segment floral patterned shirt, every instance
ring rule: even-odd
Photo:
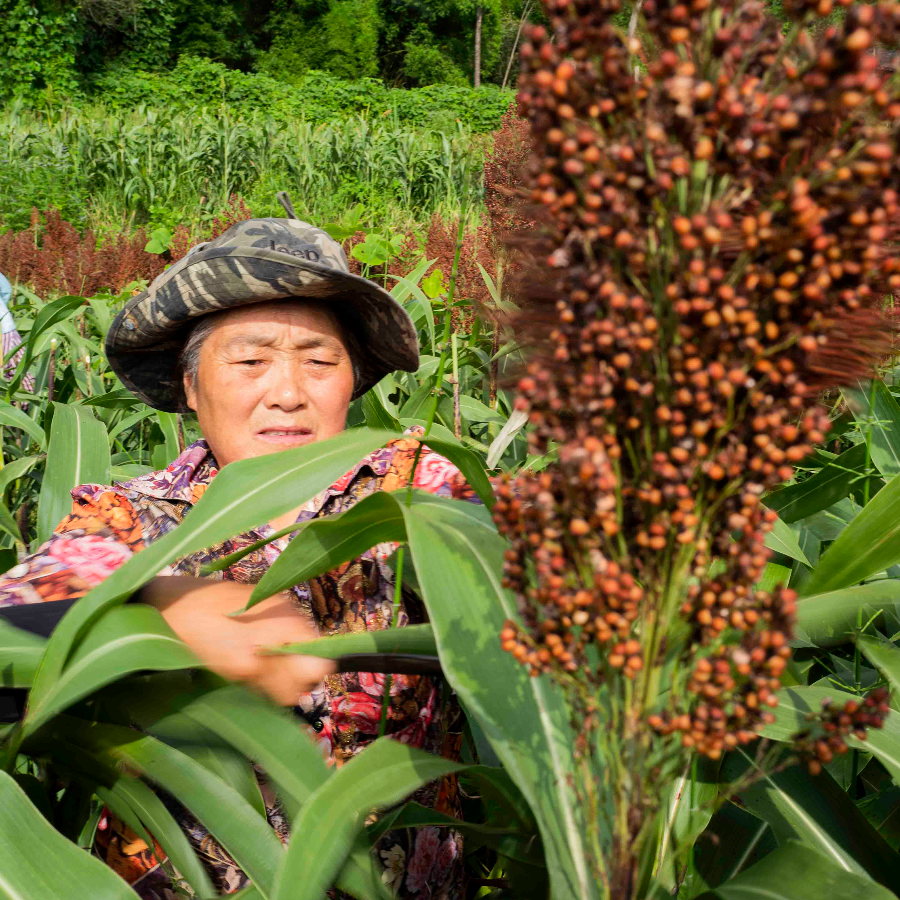
[[[190,446],[164,470],[111,486],[83,485],[73,490],[73,508],[47,543],[0,578],[0,606],[79,598],[144,547],[177,526],[204,492],[219,468],[207,444],[201,440]],[[319,577],[292,589],[297,609],[321,635],[388,628],[393,615],[394,575],[386,561],[396,547],[385,543]],[[369,673],[334,674],[299,703],[310,732],[328,758],[339,765],[377,737],[386,677]],[[384,867],[383,881],[398,897],[455,899],[462,894],[462,847],[458,833],[430,826],[385,834],[376,850]],[[391,684],[387,734],[406,743],[455,759],[461,744],[461,722],[456,704],[443,702],[440,678],[394,675]],[[341,512],[377,490],[397,490],[408,485],[418,441],[407,435],[370,454],[345,475],[302,507],[296,522]],[[174,898],[172,868],[159,847],[150,848],[130,828],[105,811],[98,833],[96,851],[146,900]],[[245,875],[196,820],[172,798],[163,798],[174,811],[220,890],[231,894],[247,883]],[[444,458],[425,447],[416,468],[414,486],[440,496],[478,501],[458,469]],[[198,575],[203,564],[242,549],[273,533],[270,525],[263,526],[175,562],[161,574]],[[290,541],[288,537],[275,540],[212,577],[254,585]],[[452,777],[418,791],[414,798],[450,815],[459,815],[455,781]],[[405,591],[398,625],[425,621],[424,607],[415,595]],[[262,784],[269,820],[283,840],[287,840],[287,826],[273,793]]]

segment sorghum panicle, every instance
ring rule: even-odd
[[[664,660],[681,634],[683,681],[649,723],[710,757],[752,739],[768,717],[788,656],[796,596],[790,589],[757,590],[769,554],[763,543],[775,517],[760,500],[824,439],[830,423],[815,399],[824,389],[866,376],[891,347],[891,331],[882,312],[885,292],[900,288],[897,128],[900,100],[870,48],[900,38],[900,6],[892,3],[849,7],[842,26],[824,28],[816,42],[800,26],[787,37],[759,3],[645,0],[640,41],[613,26],[618,0],[544,0],[551,28],[532,27],[523,48],[518,104],[533,142],[523,192],[536,223],[514,243],[521,269],[517,292],[524,309],[515,325],[520,343],[536,348],[518,387],[517,407],[529,412],[531,452],[556,448],[556,460],[542,472],[524,474],[501,489],[494,519],[510,542],[504,577],[518,598],[524,629],[508,622],[501,645],[535,673],[549,671],[566,684],[595,685],[620,671],[632,679]],[[804,24],[831,12],[830,0],[790,5]]]

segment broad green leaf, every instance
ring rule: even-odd
[[[75,702],[125,675],[142,670],[165,670],[198,667],[200,662],[181,640],[175,635],[155,608],[142,604],[133,604],[112,609],[99,619],[78,645],[56,683],[39,701],[30,703],[22,728],[26,735],[32,733],[50,718]]]
[[[388,541],[402,541],[404,537],[403,517],[397,500],[390,492],[376,492],[341,514],[305,522],[299,533],[266,572],[254,589],[246,608],[250,607],[266,598],[329,570],[342,563],[351,560],[380,543]]]
[[[129,816],[134,817],[160,844],[176,869],[200,897],[213,897],[215,890],[205,869],[195,853],[181,827],[156,794],[142,781],[132,776],[120,775],[109,787],[99,786],[95,789],[98,796],[121,818],[136,831],[135,823],[129,820]]]
[[[797,560],[808,566],[811,565],[800,547],[796,536],[789,526],[779,518],[775,522],[772,530],[766,535],[765,546],[772,550]]]
[[[803,765],[796,764],[780,771],[760,772],[745,751],[739,750],[727,757],[723,767],[724,782],[731,785],[754,770],[759,778],[740,792],[740,801],[744,807],[769,823],[780,844],[795,839],[819,851],[841,869],[868,875],[896,890],[900,889],[900,857],[877,832],[828,772],[812,777]]]
[[[47,465],[43,478],[38,507],[37,542],[42,545],[51,535],[53,530],[72,509],[71,489],[86,483],[109,483],[109,445],[105,428],[88,407],[54,403],[54,413],[47,456]]]
[[[149,407],[144,408],[144,409],[123,418],[114,426],[109,431],[108,438],[111,446],[117,436],[145,419],[152,417],[157,412]]]
[[[136,900],[136,893],[106,865],[63,837],[37,810],[22,789],[7,772],[0,770],[0,899],[5,900],[71,900],[76,897],[103,900]]]
[[[46,450],[46,437],[44,431],[33,419],[20,409],[5,401],[0,400],[0,425],[19,429],[25,432],[42,450]]]
[[[361,428],[345,432],[331,439],[278,453],[239,461],[223,467],[184,522],[134,556],[72,607],[55,629],[32,688],[32,703],[39,703],[58,678],[76,640],[98,614],[124,600],[157,574],[166,564],[195,550],[214,545],[238,533],[246,531],[300,506],[347,472],[363,457],[396,435]]]
[[[259,888],[264,897],[271,897],[276,871],[285,853],[275,833],[253,807],[228,785],[186,755],[160,741],[125,727],[81,720],[62,715],[55,718],[50,726],[51,736],[63,746],[70,742],[141,772],[176,797],[204,824]]]
[[[856,583],[875,573],[883,571],[900,559],[900,517],[896,514],[900,499],[900,476],[893,479],[859,512],[822,556],[802,589],[805,596],[833,591]]]
[[[889,480],[900,474],[900,407],[883,381],[878,379],[873,382],[859,382],[856,388],[845,388],[842,392],[862,432],[870,434],[870,448],[871,460],[885,479]]]
[[[858,444],[850,448],[809,478],[768,494],[763,501],[767,507],[776,511],[784,522],[793,523],[831,506],[848,495],[855,480],[859,478],[865,463],[865,444]]]
[[[362,830],[365,817],[373,808],[383,808],[399,801],[420,786],[459,769],[460,765],[387,738],[376,741],[338,770],[303,806],[294,828],[294,834],[274,892],[274,900],[319,900],[331,885],[352,848],[357,834]]]
[[[773,562],[767,563],[762,576],[756,585],[756,589],[771,592],[779,585],[787,585],[791,576],[791,569]]]
[[[6,505],[0,500],[0,530],[10,535],[18,543],[23,543],[22,535],[16,522],[13,516]]]
[[[410,549],[436,638],[444,671],[469,713],[476,716],[500,759],[528,801],[540,827],[555,900],[594,898],[595,890],[586,859],[583,841],[585,831],[577,803],[569,785],[572,735],[562,698],[545,677],[531,678],[525,669],[500,650],[498,636],[506,618],[518,619],[514,601],[501,586],[504,542],[485,518],[485,510],[469,503],[420,496],[410,509],[403,506]]]
[[[792,841],[770,854],[739,875],[702,896],[700,900],[803,900],[887,900],[897,900],[893,893],[865,876],[842,869],[826,857],[805,845]]]
[[[314,656],[322,658],[335,659],[343,655],[368,653],[383,654],[401,653],[434,655],[438,652],[431,624],[422,624],[376,631],[352,632],[325,637],[306,642],[290,644],[269,648],[271,653],[294,653]]]
[[[473,397],[466,395],[460,395],[460,407],[461,415],[466,419],[476,422],[506,422],[506,417],[486,405]]]
[[[808,715],[820,713],[824,699],[842,704],[850,700],[859,701],[859,696],[830,687],[810,686],[812,687],[797,686],[780,690],[776,695],[779,701],[778,706],[772,711],[776,721],[759,730],[761,735],[776,740],[790,742],[795,734],[808,728]],[[873,754],[888,770],[896,784],[900,785],[900,715],[888,715],[881,729],[868,729],[866,740],[861,741],[851,734],[845,738],[848,746]]]
[[[0,686],[5,687],[25,688],[30,686],[46,644],[45,640],[35,635],[12,626],[0,617]]]
[[[851,639],[857,627],[858,615],[861,609],[863,623],[868,622],[875,614],[887,609],[900,612],[900,579],[883,579],[861,585],[857,585],[830,592],[803,597],[797,603],[797,614],[796,625],[804,630],[812,642],[820,646],[829,646],[845,642]]]

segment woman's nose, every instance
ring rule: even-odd
[[[266,392],[266,405],[272,408],[279,408],[285,411],[291,411],[304,406],[306,402],[306,396],[302,384],[301,366],[285,361],[271,367],[269,381]]]

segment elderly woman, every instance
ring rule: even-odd
[[[295,219],[257,219],[239,223],[215,240],[198,246],[127,304],[114,321],[106,340],[108,360],[124,384],[149,405],[165,411],[195,412],[204,439],[188,447],[167,469],[111,486],[84,485],[73,490],[74,508],[45,545],[0,579],[0,606],[77,599],[132,555],[180,523],[223,465],[332,437],[344,428],[349,403],[394,369],[416,370],[418,353],[414,327],[401,307],[377,285],[351,274],[341,247],[322,231]],[[377,737],[384,687],[383,676],[333,673],[328,662],[308,657],[260,655],[256,648],[333,633],[386,628],[392,619],[393,579],[382,547],[234,618],[227,615],[247,601],[253,586],[285,546],[286,538],[270,543],[211,579],[197,578],[203,563],[247,546],[280,528],[343,510],[375,491],[407,486],[418,442],[404,436],[365,458],[328,489],[296,510],[225,543],[179,560],[143,590],[138,601],[156,606],[171,627],[212,670],[264,692],[283,705],[299,707],[313,737],[338,765]],[[400,897],[452,898],[462,893],[461,843],[454,832],[430,827],[388,834],[377,847],[386,883]],[[444,702],[438,680],[421,676],[393,677],[386,733],[435,753],[452,753],[459,744],[459,721],[453,704]],[[158,848],[150,848],[123,823],[105,813],[98,833],[97,852],[147,900],[167,900],[171,886]],[[168,799],[221,891],[231,893],[247,883],[243,873],[191,815]],[[415,470],[415,485],[443,496],[471,499],[472,494],[455,466],[425,449]],[[417,799],[456,815],[454,785],[445,782],[426,789]],[[423,621],[424,611],[414,596],[406,596],[399,624]],[[276,799],[263,785],[269,820],[283,838],[287,837]]]

